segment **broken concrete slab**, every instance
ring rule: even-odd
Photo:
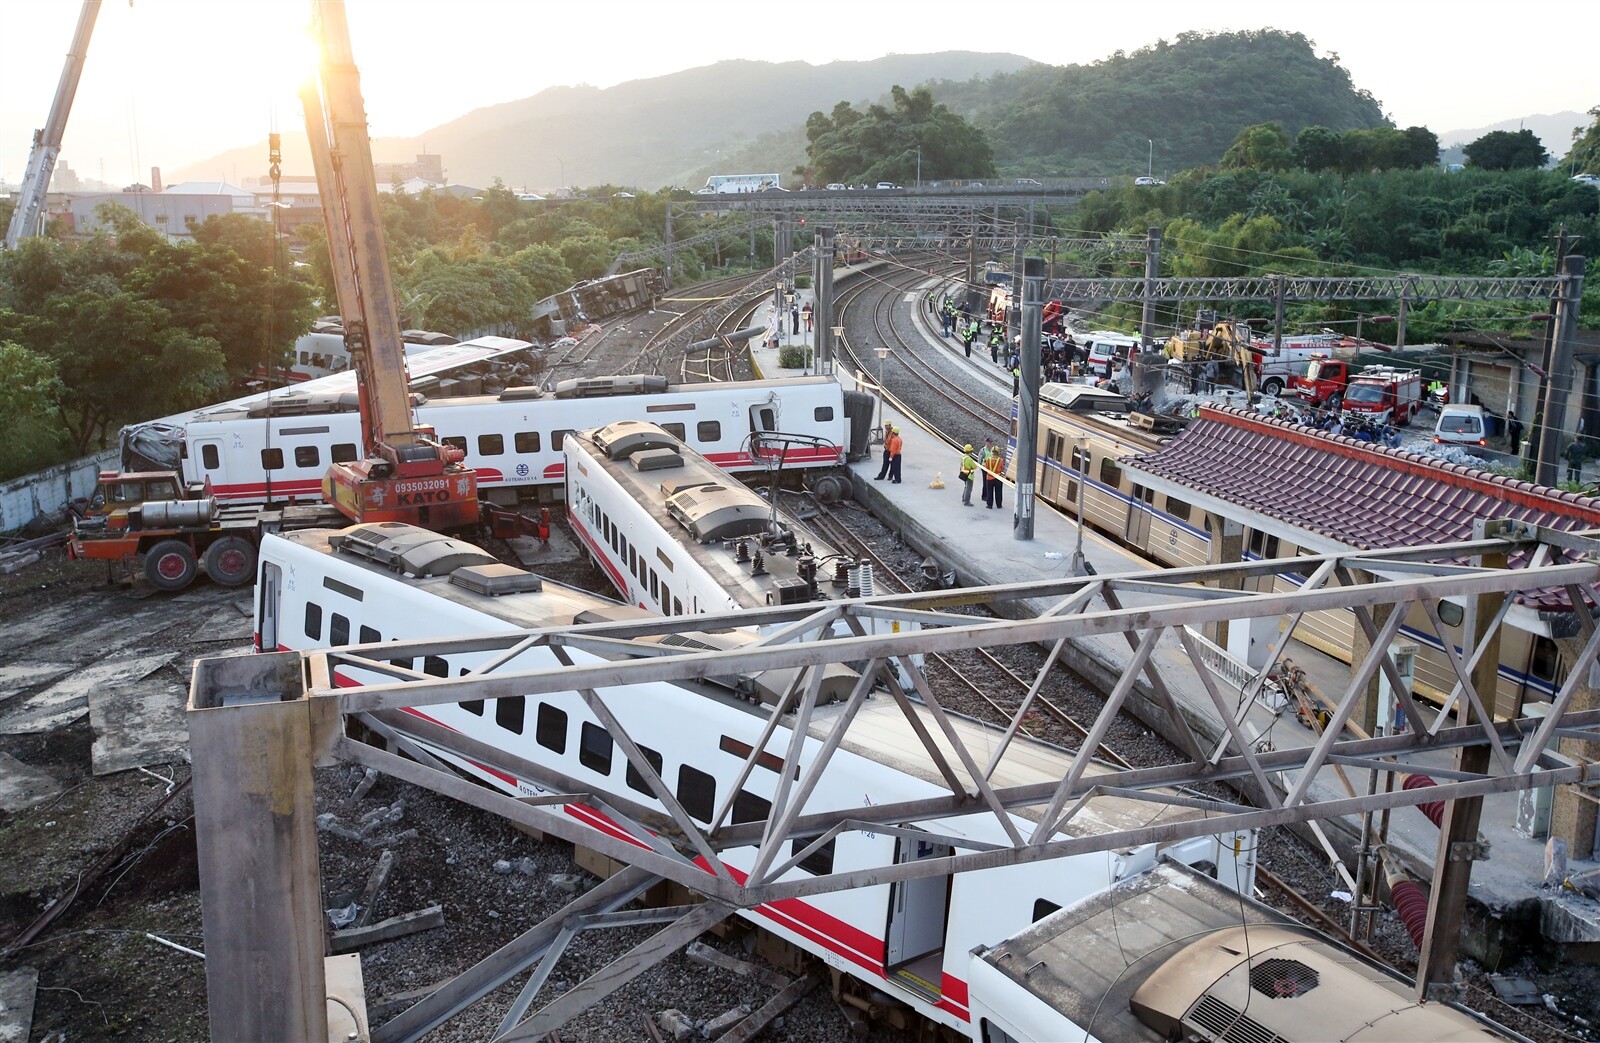
[[[0,718],[0,734],[21,734],[48,731],[74,721],[89,710],[89,693],[97,690],[114,688],[138,681],[173,661],[179,655],[175,650],[152,654],[105,659],[78,669],[62,680],[37,694],[8,701]]]
[[[249,615],[241,616],[235,606],[231,603],[213,613],[196,631],[193,640],[208,643],[251,641],[253,635],[253,621]]]
[[[0,702],[19,694],[28,688],[53,681],[76,669],[76,664],[64,662],[34,662],[0,666]]]
[[[24,967],[16,970],[0,973],[0,1043],[26,1043],[30,1039],[38,980],[39,975],[37,969]]]
[[[0,752],[0,811],[15,812],[44,802],[62,791],[61,783],[47,773],[35,769],[4,752]]]
[[[580,559],[582,551],[578,544],[558,526],[553,526],[548,545],[542,545],[538,539],[530,537],[514,537],[507,540],[507,544],[524,568],[538,571],[539,566],[546,563],[575,561]]]
[[[95,738],[91,749],[93,773],[98,776],[150,765],[169,763],[184,759],[188,745],[186,713],[187,689],[180,684],[161,681],[145,681],[122,686],[96,688],[89,693],[90,722]]]

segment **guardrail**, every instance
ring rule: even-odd
[[[1242,695],[1245,689],[1257,681],[1261,673],[1205,637],[1193,628],[1187,626],[1183,628],[1198,648],[1200,660],[1214,676]],[[1275,681],[1266,678],[1254,698],[1273,713],[1281,712],[1287,705],[1287,698]]]

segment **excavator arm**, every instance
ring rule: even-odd
[[[337,296],[347,344],[357,377],[366,458],[332,465],[324,481],[324,496],[354,521],[402,521],[447,532],[477,524],[479,511],[474,471],[460,465],[461,454],[422,437],[413,423],[398,312],[384,234],[363,100],[342,0],[319,0],[312,5],[320,59],[316,80],[302,91],[307,130],[320,191]]]

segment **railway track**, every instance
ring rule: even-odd
[[[910,592],[914,589],[864,540],[857,535],[827,507],[819,506],[817,514],[807,519],[807,523],[831,543],[872,564],[875,577],[903,592]],[[929,657],[994,715],[997,723],[1008,722],[1016,706],[1005,706],[947,655],[934,654]],[[1066,732],[1075,738],[1079,749],[1089,731],[1067,711],[1041,693],[1034,698],[1033,705],[1038,713],[1051,719]],[[1033,686],[986,649],[973,649],[973,653],[986,669],[1011,682],[1017,690],[1018,702]],[[1130,763],[1103,743],[1097,756],[1125,769]]]

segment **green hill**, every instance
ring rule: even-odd
[[[1188,33],[1129,54],[1119,52],[1092,64],[1060,67],[1040,65],[976,82],[934,84],[935,97],[988,132],[1002,173],[1025,175],[1143,175],[1152,150],[1155,175],[1216,163],[1243,127],[1269,121],[1281,122],[1292,136],[1305,126],[1324,125],[1337,131],[1388,125],[1377,99],[1356,87],[1335,54],[1319,58],[1304,35],[1267,29],[1232,33]]]

